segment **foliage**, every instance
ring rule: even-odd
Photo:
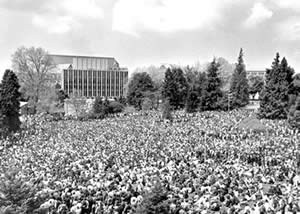
[[[225,58],[219,57],[216,60],[219,65],[219,76],[221,80],[221,90],[223,91],[227,91],[230,89],[231,79],[235,69],[236,65],[234,64],[229,63]]]
[[[293,91],[293,78],[294,71],[288,64],[286,59],[284,58],[280,61],[280,57],[278,52],[272,64],[271,69],[267,69],[266,74],[266,84],[261,94],[261,99],[259,111],[259,116],[263,118],[274,119],[283,119],[287,118],[288,113],[289,109],[289,102],[290,96]]]
[[[109,114],[113,114],[120,113],[124,110],[124,105],[117,101],[112,101],[110,102],[109,102],[108,106],[108,110],[107,110]]]
[[[162,109],[162,118],[167,120],[171,120],[173,119],[171,111],[172,111],[172,108],[168,99],[166,101],[165,99]]]
[[[158,214],[156,213],[164,214],[168,214],[169,212],[169,206],[167,202],[168,202],[167,192],[160,182],[156,181],[152,190],[144,195],[144,199],[140,206],[139,205],[135,213],[138,214]]]
[[[295,104],[291,106],[288,117],[288,121],[291,126],[292,127],[299,130],[300,132],[300,94],[299,94],[296,99]]]
[[[32,213],[39,208],[42,203],[40,198],[36,197],[35,195],[37,191],[36,187],[31,183],[26,180],[20,178],[18,175],[19,170],[12,168],[7,171],[2,179],[0,183],[0,204],[4,213],[21,213],[28,214]]]
[[[255,96],[256,94],[261,92],[264,86],[264,81],[262,77],[258,76],[251,76],[249,79],[249,94],[252,94],[250,95]]]
[[[238,63],[236,65],[232,78],[230,87],[230,91],[232,94],[232,100],[231,105],[235,108],[243,107],[246,106],[249,102],[249,87],[243,57],[243,51],[241,48],[238,59]]]
[[[56,84],[49,87],[48,88],[47,92],[42,93],[39,101],[36,106],[38,106],[36,108],[37,112],[41,113],[43,112],[51,114],[59,112],[62,112],[64,107],[64,100],[68,97],[66,93],[62,90],[59,84]]]
[[[93,104],[93,111],[92,113],[94,118],[103,118],[108,114],[114,114],[122,112],[124,109],[124,105],[118,101],[109,101],[107,98],[103,101],[101,97],[96,97],[96,98]]]
[[[71,105],[74,109],[76,116],[82,116],[87,114],[85,107],[87,103],[87,99],[84,97],[82,97],[80,91],[76,91],[76,89],[70,96],[70,97],[66,102],[67,104],[71,104]]]
[[[159,101],[161,97],[161,92],[158,90],[155,90],[151,91],[147,91],[143,93],[144,97],[142,105],[144,105],[146,101],[148,104],[146,105],[149,105],[149,109],[155,109],[157,110],[159,106]]]
[[[143,100],[142,105],[142,110],[147,111],[152,109],[153,105],[153,103],[151,99],[147,97],[146,96]]]
[[[21,123],[19,118],[20,104],[19,100],[20,98],[20,94],[19,90],[20,86],[18,82],[18,78],[12,70],[6,70],[3,77],[0,88],[0,122],[3,136],[4,135],[19,130]]]
[[[204,105],[203,106],[204,110],[215,110],[219,109],[219,103],[222,97],[221,85],[221,81],[218,75],[219,64],[217,63],[215,57],[214,60],[211,62],[207,72],[207,81],[205,91],[206,94],[202,102],[206,104]]]
[[[196,111],[198,107],[198,102],[199,102],[197,90],[196,91],[195,87],[191,87],[193,88],[189,88],[187,96],[186,107],[186,112],[188,113],[192,113]]]
[[[49,85],[52,81],[52,77],[49,73],[56,67],[51,57],[44,49],[40,48],[30,47],[32,48],[21,47],[17,49],[12,58],[13,66],[17,72],[18,78],[19,78],[21,87],[25,94],[32,102],[34,109],[36,109],[38,101],[40,100],[41,96],[47,89]]]
[[[144,96],[144,92],[148,91],[152,91],[154,87],[153,82],[150,76],[145,72],[141,72],[143,73],[135,73],[133,76],[133,77],[129,83],[128,88],[127,98],[129,105],[133,105],[136,109],[141,110]]]
[[[188,88],[188,84],[181,68],[171,68],[173,69],[168,68],[165,73],[165,77],[163,85],[162,94],[163,98],[169,100],[171,106],[177,109],[183,108],[185,105]]]
[[[105,114],[104,110],[103,105],[102,97],[97,97],[96,96],[95,101],[93,105],[93,113],[96,114]]]

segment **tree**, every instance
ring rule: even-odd
[[[245,106],[249,103],[249,88],[248,81],[243,58],[243,49],[240,49],[239,57],[238,58],[238,62],[236,65],[232,78],[230,87],[230,91],[232,94],[232,101],[231,105],[235,108],[237,108]]]
[[[293,92],[293,77],[294,71],[288,64],[286,58],[283,58],[280,63],[280,58],[279,53],[277,53],[273,63],[271,69],[267,69],[266,74],[266,83],[264,88],[262,92],[260,105],[259,112],[259,116],[263,118],[272,119],[286,119],[289,111],[289,102],[290,96]]]
[[[142,106],[142,102],[144,97],[144,92],[148,91],[152,91],[154,87],[153,84],[153,82],[150,76],[145,72],[141,72],[143,73],[135,73],[133,77],[129,83],[128,88],[127,99],[129,104],[134,106],[136,109],[141,110]]]
[[[300,75],[299,73],[295,75],[293,79],[293,89],[292,94],[290,97],[290,107],[291,105],[289,112],[288,121],[291,126],[292,127],[298,129],[300,132]]]
[[[169,100],[171,106],[177,109],[183,108],[185,106],[186,98],[188,90],[188,84],[181,68],[171,68],[173,69],[168,68],[165,73],[165,77],[163,85],[162,94],[163,98]]]
[[[198,98],[199,101],[198,106],[200,110],[205,110],[206,106],[205,100],[207,96],[207,90],[206,92],[207,86],[207,76],[205,72],[200,72],[198,76],[197,84]]]
[[[220,65],[219,70],[219,76],[221,80],[221,90],[223,91],[227,91],[230,89],[231,79],[235,69],[236,65],[232,63],[229,63],[225,58],[219,57],[216,60],[219,65]]]
[[[17,73],[18,79],[19,77],[21,88],[25,91],[26,95],[30,100],[32,104],[35,112],[37,104],[40,99],[43,92],[47,90],[48,85],[49,87],[49,82],[51,82],[51,77],[50,72],[56,67],[53,60],[45,50],[41,48],[37,48],[31,47],[32,48],[21,47],[16,50],[12,57],[12,62],[15,69]]]
[[[206,94],[204,99],[203,102],[205,102],[204,110],[215,110],[219,109],[219,103],[222,97],[221,85],[221,81],[218,75],[219,64],[217,63],[215,57],[212,62],[210,64],[208,68],[207,75],[207,82],[205,92]]]
[[[0,91],[0,123],[2,128],[3,134],[7,134],[19,130],[21,123],[19,118],[20,114],[19,115],[20,107],[20,102],[19,100],[21,95],[19,91],[20,86],[18,82],[18,78],[12,70],[6,70],[3,77],[1,84]]]
[[[258,76],[251,76],[249,79],[249,94],[253,96],[257,95],[256,94],[261,92],[264,86],[264,81],[262,77]]]
[[[69,99],[67,101],[66,99],[67,106],[72,105],[70,106],[74,111],[75,115],[81,117],[86,115],[87,113],[87,109],[85,108],[87,103],[87,99],[86,98],[81,96],[82,93],[80,91],[76,90],[74,90],[72,94],[71,94]]]
[[[198,100],[198,95],[197,91],[195,87],[190,87],[192,88],[189,88],[187,96],[186,107],[186,112],[188,113],[192,113],[196,111],[198,107],[199,99]]]
[[[292,127],[299,130],[300,132],[300,95],[297,96],[297,97],[294,105],[292,105],[289,112],[288,121],[291,126]]]
[[[22,213],[27,214],[31,213],[35,213],[40,209],[38,209],[43,202],[42,198],[36,195],[38,188],[27,179],[18,176],[19,169],[15,168],[9,168],[4,174],[3,178],[0,179],[0,213]]]

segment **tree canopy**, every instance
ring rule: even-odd
[[[234,70],[234,72],[231,80],[230,91],[232,95],[232,101],[231,106],[235,108],[237,108],[245,106],[249,103],[249,88],[247,76],[244,62],[243,57],[243,49],[240,49],[239,58],[238,56],[238,61]]]
[[[141,110],[142,108],[143,98],[145,97],[144,93],[148,91],[152,91],[154,89],[154,85],[152,80],[148,73],[144,72],[140,73],[135,73],[129,83],[128,86],[127,98],[129,105],[132,105],[137,109]]]
[[[271,69],[266,69],[266,83],[261,95],[261,99],[259,113],[260,117],[270,119],[286,119],[288,114],[289,108],[289,97],[293,91],[293,78],[294,70],[288,64],[286,58],[283,58],[280,62],[280,56],[278,52],[272,64]]]
[[[4,135],[8,134],[8,133],[17,131],[20,127],[21,122],[20,121],[19,116],[20,106],[20,102],[19,100],[21,95],[19,91],[20,86],[16,74],[11,70],[6,70],[3,77],[0,88],[0,126]]]
[[[29,99],[29,101],[36,110],[37,104],[41,97],[44,92],[47,91],[49,84],[52,79],[50,72],[56,67],[53,60],[46,50],[41,48],[37,48],[33,47],[29,48],[21,47],[16,50],[12,57],[13,66],[16,72],[20,82],[21,87],[25,94]]]

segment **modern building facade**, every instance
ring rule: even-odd
[[[124,88],[127,83],[128,79],[128,69],[120,67],[118,62],[114,58],[108,57],[100,57],[80,56],[58,55],[51,55],[54,61],[57,65],[61,71],[61,77],[62,87],[67,94],[70,95],[76,93],[82,96],[87,97],[95,97],[99,96],[104,97],[119,97],[124,96]]]

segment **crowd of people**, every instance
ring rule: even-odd
[[[240,121],[250,116],[250,112],[240,110],[228,112],[207,112],[188,114],[179,111],[173,113],[173,122],[162,121],[158,112],[136,113],[121,115],[101,120],[83,121],[46,121],[41,118],[29,117],[24,123],[24,131],[12,141],[0,141],[0,178],[4,179],[7,171],[12,167],[18,169],[18,175],[38,187],[37,196],[44,198],[40,208],[45,209],[50,213],[98,214],[115,213],[134,213],[143,203],[147,196],[159,182],[162,190],[166,195],[165,203],[168,207],[168,213],[185,214],[218,212],[222,214],[241,213],[300,213],[300,176],[299,144],[300,133],[290,129],[285,121],[261,121],[267,130],[258,132],[240,129],[238,125]]]

